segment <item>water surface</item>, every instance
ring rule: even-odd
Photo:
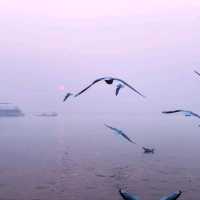
[[[151,200],[158,199],[162,196],[180,189],[185,191],[181,199],[198,199],[200,183],[200,176],[199,143],[200,137],[198,123],[195,119],[178,116],[170,116],[145,114],[141,115],[127,114],[101,113],[87,114],[61,115],[58,117],[47,118],[28,116],[20,118],[0,118],[0,125],[1,130],[0,137],[0,199],[30,200],[67,200],[86,200],[90,199],[97,200],[120,200],[121,198],[117,192],[119,188],[124,188],[131,192],[138,194],[141,198]],[[115,135],[102,124],[106,123],[121,129],[130,137],[140,145],[134,145],[126,141]],[[143,154],[141,146],[155,147],[155,154]]]

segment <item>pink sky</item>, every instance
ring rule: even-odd
[[[200,47],[200,20],[200,1],[190,1],[176,0],[171,3],[165,0],[136,1],[132,0],[118,1],[114,0],[106,1],[83,0],[69,1],[50,1],[0,0],[0,7],[1,16],[0,21],[1,26],[0,49],[1,71],[0,81],[5,84],[0,85],[3,101],[22,102],[30,105],[43,106],[52,106],[62,98],[59,93],[55,95],[59,86],[64,85],[68,93],[77,91],[94,79],[106,75],[111,75],[123,78],[140,90],[147,96],[154,99],[155,103],[166,105],[178,104],[184,98],[186,104],[190,105],[191,97],[198,89],[198,81],[191,71],[200,69],[199,51]],[[100,103],[98,97],[110,93],[106,90],[100,90],[93,97],[91,92],[88,97],[84,96],[86,102]],[[198,105],[198,99],[192,97],[193,105]],[[188,77],[192,78],[189,82],[181,80]],[[138,104],[138,98],[134,96],[134,101]],[[167,102],[159,102],[161,97]],[[125,101],[129,98],[121,98],[121,101]],[[188,87],[187,96],[184,90]],[[111,97],[105,98],[108,102]],[[84,108],[81,102],[79,107]],[[38,103],[32,104],[33,100]],[[49,99],[48,104],[45,98]],[[22,88],[24,92],[20,94]]]
[[[162,15],[171,13],[178,13],[184,12],[190,14],[194,12],[199,10],[200,6],[200,2],[196,0],[176,0],[172,1],[164,0],[139,0],[141,1],[133,0],[103,0],[99,1],[95,0],[60,0],[56,1],[48,0],[36,0],[32,1],[22,0],[0,0],[0,12],[11,16],[20,15],[28,15],[33,17],[40,16],[47,16],[61,18],[90,18],[112,16],[133,16],[136,14],[150,15],[154,14],[158,14]]]

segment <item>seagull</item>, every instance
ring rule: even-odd
[[[124,191],[120,189],[119,188],[119,193],[122,197],[124,200],[140,200],[140,199],[139,197]],[[176,200],[181,196],[182,192],[183,191],[177,191],[179,192],[175,192],[169,195],[170,196],[163,197],[159,200]]]
[[[153,148],[149,148],[143,147],[142,148],[144,151],[144,153],[152,153],[153,154],[154,153],[154,149]]]
[[[199,118],[200,118],[200,115],[197,114],[191,111],[183,110],[174,110],[172,111],[164,111],[161,113],[166,114],[170,114],[179,113],[183,113],[186,117],[193,116]]]
[[[72,93],[67,93],[64,98],[63,101],[64,102],[71,96],[74,94]]]
[[[125,87],[123,84],[119,83],[116,87],[116,93],[115,91],[116,97],[118,95],[120,90]]]
[[[137,144],[129,138],[124,132],[123,134],[123,131],[116,128],[110,126],[106,124],[104,124],[106,127],[114,131],[118,134],[120,135],[127,140],[132,143]]]
[[[194,74],[195,73],[200,76],[200,73],[198,71],[194,70]]]
[[[175,192],[169,195],[170,196],[163,197],[159,200],[175,200],[179,198],[181,196],[182,192],[182,191],[179,190],[178,192]]]
[[[109,84],[107,85],[112,85],[114,81],[119,82],[128,87],[132,90],[138,94],[143,97],[146,97],[130,85],[121,79],[112,77],[104,77],[102,78],[96,79],[96,80],[91,83],[91,84],[75,95],[75,97],[76,97],[83,93],[95,84],[101,81],[105,81],[105,83]],[[117,90],[118,90],[117,88],[116,92],[117,94]]]

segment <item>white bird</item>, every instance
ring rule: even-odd
[[[64,98],[63,101],[63,102],[66,101],[69,97],[73,95],[73,93],[67,93]]]
[[[129,138],[123,131],[116,128],[110,126],[106,124],[104,124],[106,127],[114,131],[119,135],[120,135],[127,140],[132,143],[137,144]]]
[[[91,83],[91,84],[75,95],[75,97],[76,97],[83,93],[95,84],[101,81],[106,81],[104,82],[110,85],[113,84],[114,81],[121,82],[121,83],[129,88],[138,94],[143,97],[146,97],[130,85],[124,81],[118,78],[110,77],[104,77],[102,78],[96,79],[96,80]],[[116,89],[118,90],[122,89],[120,88],[121,89]],[[117,94],[117,91],[116,92]]]
[[[186,117],[193,116],[199,118],[200,118],[200,115],[197,114],[191,111],[185,110],[174,110],[172,111],[164,111],[161,113],[166,114],[170,114],[179,113],[183,113],[185,117],[186,115]]]

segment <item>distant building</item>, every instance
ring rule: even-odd
[[[19,117],[24,116],[24,113],[16,106],[10,103],[0,103],[0,117]]]

